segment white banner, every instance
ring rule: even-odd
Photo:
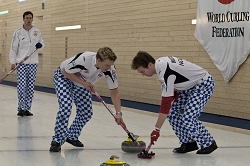
[[[225,81],[228,82],[234,75],[237,71],[239,67],[247,58],[250,51],[250,23],[249,19],[250,15],[250,0],[198,0],[197,15],[197,22],[195,32],[195,36],[197,39],[205,49],[218,69],[220,70],[223,76]]]

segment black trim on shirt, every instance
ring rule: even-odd
[[[72,67],[68,70],[75,69],[77,69],[78,68],[82,70],[89,70],[85,68],[86,67],[81,65],[77,65]]]
[[[168,63],[167,62],[167,67],[165,72],[164,75],[164,79],[166,83],[167,86],[167,81],[169,76],[171,75],[175,75],[176,77],[174,84],[182,83],[188,81],[189,81],[189,79],[179,73],[175,71],[170,68]]]
[[[114,80],[110,71],[105,71],[107,72],[102,72],[106,75],[104,76],[109,76],[112,80],[114,83]]]
[[[69,61],[69,64],[76,60],[82,53],[78,53],[70,63]]]

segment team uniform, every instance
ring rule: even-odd
[[[104,72],[94,66],[96,63],[96,53],[92,52],[84,52],[78,54],[75,56],[62,62],[59,68],[55,70],[54,77],[54,83],[59,105],[59,110],[57,114],[55,126],[54,130],[55,134],[52,138],[52,140],[62,145],[68,137],[71,140],[77,140],[81,133],[82,129],[85,125],[91,118],[93,114],[92,109],[92,102],[91,98],[92,96],[91,92],[82,85],[78,83],[74,82],[67,78],[62,74],[61,69],[64,68],[67,73],[74,74],[81,74],[78,78],[84,77],[86,81],[91,83],[92,85],[99,80],[105,76],[110,90],[118,88],[118,85],[116,71],[113,64],[110,69]],[[76,106],[76,116],[69,128],[68,127],[68,121],[71,113],[72,103],[72,99]]]
[[[38,62],[38,53],[37,51],[35,52],[36,47],[34,46],[38,43],[41,43],[43,48],[44,47],[44,43],[40,30],[34,27],[32,27],[29,31],[25,30],[23,26],[19,28],[14,32],[10,49],[10,53],[9,58],[11,64],[17,64],[23,60],[24,58],[34,52],[34,53],[28,59],[18,66],[17,71],[17,81],[18,103],[18,109],[16,110],[20,111],[22,110],[29,111],[31,108],[32,102],[34,94],[34,85],[36,77]]]
[[[213,138],[207,130],[198,119],[201,113],[201,112],[211,96],[214,90],[214,82],[212,77],[206,70],[199,66],[182,59],[170,56],[166,57],[162,57],[156,60],[155,65],[157,75],[161,84],[162,93],[162,97],[170,97],[175,96],[176,91],[178,94],[178,99],[172,103],[171,109],[168,115],[168,119],[171,126],[175,133],[179,139],[180,143],[187,143],[195,141],[200,145],[202,149],[210,146],[214,142]]]

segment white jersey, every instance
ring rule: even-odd
[[[61,69],[64,68],[67,73],[72,73],[70,74],[76,73],[80,73],[86,80],[86,81],[91,83],[92,84],[93,84],[105,76],[107,81],[109,89],[114,89],[118,87],[117,77],[116,72],[114,65],[112,65],[110,70],[105,71],[107,72],[103,72],[99,69],[98,69],[94,66],[96,63],[96,53],[92,52],[84,52],[78,54],[73,57],[66,60],[61,63],[60,67]],[[73,82],[77,85],[82,87],[84,86],[80,84],[75,82]]]
[[[9,59],[11,64],[15,64],[20,62],[22,60],[27,56],[31,54],[36,48],[35,46],[39,41],[42,45],[43,48],[45,44],[42,38],[42,36],[40,30],[34,27],[33,27],[28,31],[23,28],[23,26],[19,28],[14,32],[10,48],[10,52]],[[25,61],[22,63],[27,64],[37,64],[38,62],[38,52],[36,51]]]
[[[155,65],[156,73],[158,77],[161,84],[162,94],[163,98],[164,97],[174,96],[174,91],[186,90],[191,88],[195,85],[196,85],[198,81],[202,79],[207,73],[207,71],[201,67],[197,65],[182,59],[171,56],[166,56],[168,57],[162,57],[156,60]]]

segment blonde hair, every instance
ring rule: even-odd
[[[97,53],[96,58],[101,59],[99,60],[104,61],[106,59],[110,59],[108,60],[114,61],[118,58],[117,57],[114,52],[113,52],[111,48],[107,47],[102,47],[101,49],[100,47]]]

